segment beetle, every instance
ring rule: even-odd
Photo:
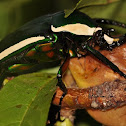
[[[96,45],[103,49],[111,50],[117,46],[119,46],[124,43],[125,43],[126,39],[125,35],[115,38],[111,37],[110,33],[114,31],[113,29],[104,29],[100,27],[99,23],[105,23],[120,26],[125,28],[126,26],[125,24],[114,21],[107,20],[103,19],[92,19],[85,14],[77,11],[74,11],[71,15],[66,18],[63,17],[65,16],[64,12],[59,12],[52,14],[43,16],[36,19],[26,24],[0,41],[0,87],[3,87],[2,83],[5,78],[16,73],[21,73],[31,69],[36,65],[40,64],[42,62],[53,62],[56,60],[64,59],[63,63],[60,67],[57,74],[58,83],[57,84],[63,91],[64,93],[60,100],[60,106],[63,98],[67,92],[67,88],[65,86],[62,81],[62,77],[68,67],[70,58],[77,57],[81,57],[86,55],[80,52],[88,51],[105,64],[110,67],[113,71],[126,78],[126,75],[121,71],[120,71],[118,67],[110,61],[98,51],[94,49]],[[59,117],[61,115],[58,115],[58,119]]]
[[[110,24],[119,26],[126,27],[126,25],[121,23],[102,19],[92,19],[85,14],[77,11],[74,11],[71,15],[66,18],[63,17],[65,16],[64,12],[59,12],[52,14],[43,16],[36,19],[26,24],[14,32],[10,34],[6,37],[0,42],[0,76],[1,74],[0,83],[0,87],[2,87],[2,82],[4,78],[15,73],[25,72],[26,70],[30,70],[33,66],[42,62],[52,62],[64,58],[64,63],[61,65],[57,74],[58,83],[57,85],[64,91],[64,95],[66,94],[67,90],[65,86],[62,81],[62,77],[68,66],[70,58],[77,57],[82,57],[84,53],[79,53],[86,50],[86,51],[91,53],[105,64],[110,67],[113,71],[126,78],[126,75],[121,71],[120,71],[118,67],[110,61],[98,51],[93,48],[97,45],[102,49],[106,49],[111,50],[115,47],[120,45],[124,43],[126,39],[125,35],[121,36],[117,38],[112,38],[110,34],[114,29],[104,29],[100,27],[99,23],[104,23],[108,22]],[[62,97],[62,96],[60,103],[61,105]]]

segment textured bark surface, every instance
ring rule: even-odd
[[[116,126],[114,125],[125,126],[126,124],[126,79],[115,72],[102,62],[95,58],[92,54],[88,53],[88,55],[84,57],[77,59],[79,58],[74,58],[70,59],[69,70],[63,77],[63,81],[66,85],[68,89],[67,95],[63,98],[62,105],[62,109],[86,109],[89,114],[96,120],[101,123],[108,126]],[[106,57],[117,66],[122,72],[126,73],[126,44],[124,44],[116,48],[111,51],[104,50],[100,50],[96,48],[98,50]],[[57,92],[54,98],[53,103],[59,106],[59,102],[61,97],[63,93],[60,89],[57,89]]]
[[[78,109],[87,108],[103,110],[105,111],[106,110],[119,107],[125,105],[126,103],[126,81],[115,80],[115,81],[110,82],[106,82],[100,85],[92,87],[86,89],[68,88],[68,92],[66,96],[64,98],[62,102],[62,106],[60,107],[65,108]],[[54,104],[59,105],[59,101],[62,95],[62,92],[58,87],[56,95],[53,101]]]

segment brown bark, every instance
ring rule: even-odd
[[[67,93],[63,99],[62,103],[61,108],[78,109],[82,109],[84,108],[89,109],[89,108],[93,109],[106,110],[122,106],[126,104],[126,81],[124,80],[117,80],[110,82],[106,82],[100,85],[84,89],[72,88],[68,88],[68,92]],[[58,105],[61,97],[63,93],[58,87],[56,94],[53,101],[53,104]]]

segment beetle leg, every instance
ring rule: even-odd
[[[65,73],[67,69],[69,64],[70,56],[67,56],[65,60],[61,66],[60,67],[58,71],[57,76],[58,81],[57,86],[59,86],[64,93],[67,93],[67,91],[66,87],[62,81],[62,77],[64,73]]]
[[[108,66],[115,72],[119,74],[119,75],[124,77],[125,78],[126,78],[126,74],[124,74],[121,70],[120,71],[118,67],[109,60],[103,55],[98,51],[87,45],[82,45],[82,48],[85,49],[90,52],[97,58],[101,61]]]
[[[113,38],[111,38],[110,33],[111,32],[115,31],[113,30],[115,29],[109,29],[105,30],[100,30],[95,33],[94,34],[92,38],[92,43],[94,40],[94,44],[95,42],[100,48],[101,49],[112,50],[112,49],[121,45],[125,43],[126,41],[126,34],[123,35],[119,37]],[[109,35],[107,36],[109,37],[114,40],[112,42],[110,41],[106,42],[108,41],[105,40],[105,35]]]
[[[93,20],[97,23],[100,24],[98,23],[105,24],[118,26],[124,28],[126,28],[126,24],[120,22],[107,19],[94,18]]]
[[[30,68],[34,68],[32,67],[36,65],[32,64],[15,64],[13,65],[8,67],[8,72],[11,73],[19,73],[32,69]]]
[[[64,73],[65,73],[67,69],[69,64],[70,56],[68,55],[61,66],[60,66],[59,70],[57,74],[57,78],[58,80],[57,87],[58,85],[63,92],[64,92],[61,98],[60,97],[60,101],[59,104],[61,110],[61,105],[62,101],[65,96],[67,92],[67,88],[66,87],[62,81],[62,77]],[[60,111],[58,112],[58,116],[57,120],[61,121],[62,123],[62,120],[60,118]],[[64,120],[63,119],[63,121],[64,121]]]
[[[118,37],[120,38],[115,38],[115,40],[118,39],[118,41],[116,41],[111,44],[109,44],[107,48],[110,50],[112,50],[112,49],[121,45],[125,43],[126,43],[126,34],[123,34],[125,35]]]
[[[13,74],[15,76],[16,75],[27,72],[29,70],[35,66],[35,64],[15,64],[13,65],[12,65],[1,70],[0,75],[0,90],[2,88],[3,84],[3,80],[10,75],[12,76]]]

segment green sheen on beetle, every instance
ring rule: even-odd
[[[104,30],[97,22],[97,21],[92,19],[85,14],[77,11],[74,11],[71,15],[66,18],[63,17],[65,16],[64,12],[60,12],[40,17],[28,23],[6,37],[0,42],[0,71],[1,79],[0,77],[1,88],[2,86],[2,82],[5,77],[10,76],[14,73],[20,74],[20,72],[30,70],[33,66],[38,65],[42,62],[53,62],[56,60],[64,59],[64,63],[61,66],[59,70],[57,75],[58,81],[58,86],[64,90],[66,90],[63,83],[62,82],[62,76],[66,70],[68,66],[69,62],[69,59],[75,57],[82,57],[84,53],[79,53],[86,50],[93,54],[93,55],[107,65],[115,72],[125,77],[125,74],[121,71],[120,71],[118,67],[97,51],[93,48],[96,45],[103,49],[111,49],[122,44],[125,38],[125,36],[121,36],[117,38],[115,38],[111,37],[110,32],[113,30]],[[117,21],[115,24],[118,25]],[[111,24],[114,23],[110,21]],[[121,25],[124,26],[124,24]],[[120,26],[121,22],[119,25]]]

